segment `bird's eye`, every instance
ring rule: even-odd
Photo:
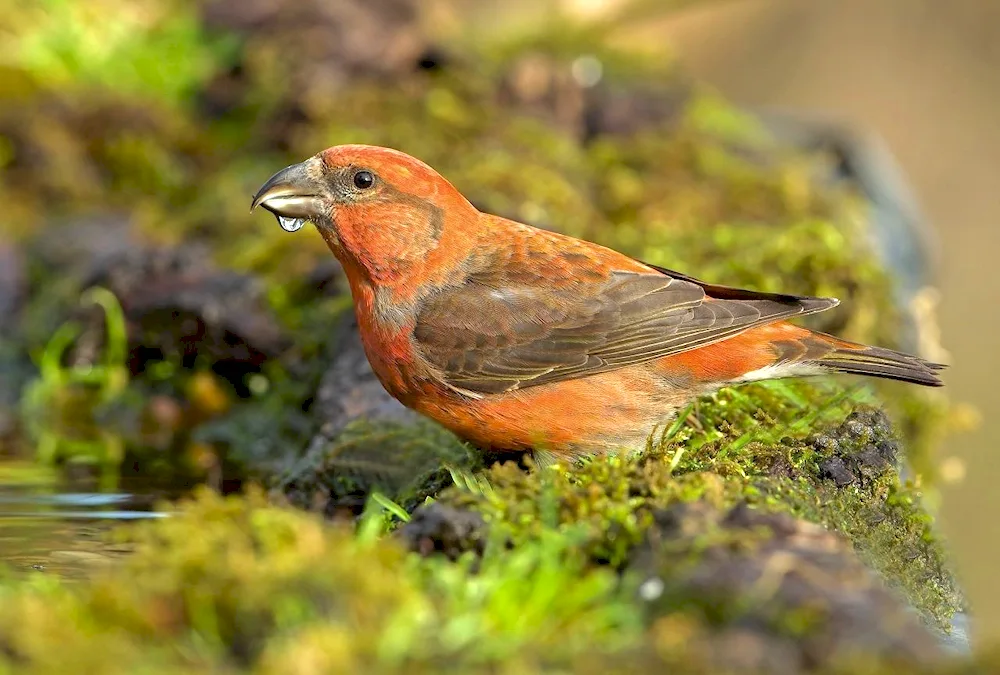
[[[354,174],[353,180],[354,184],[357,188],[362,190],[370,188],[374,185],[375,179],[374,175],[370,171],[362,170]]]

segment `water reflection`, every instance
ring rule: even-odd
[[[78,578],[86,575],[96,567],[113,560],[128,551],[127,545],[113,543],[105,533],[124,522],[163,517],[167,514],[152,511],[155,502],[168,495],[167,491],[140,485],[125,485],[117,492],[92,492],[87,486],[59,480],[55,474],[33,471],[30,480],[25,480],[28,467],[0,462],[0,563],[17,574],[32,571],[42,571],[68,578]]]

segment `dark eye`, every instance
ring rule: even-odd
[[[370,188],[374,185],[375,179],[373,174],[365,169],[354,174],[353,180],[354,184],[357,188],[362,190]]]

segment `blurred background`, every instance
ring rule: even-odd
[[[21,518],[4,529],[8,560],[36,560],[72,575],[80,553],[55,558],[67,540],[88,541],[90,524],[74,525],[73,516],[142,517],[152,498],[177,494],[196,481],[236,490],[246,475],[278,473],[276,459],[328,432],[315,428],[315,404],[333,427],[360,412],[400,416],[375,385],[328,354],[325,318],[346,308],[335,267],[317,236],[287,236],[265,218],[246,214],[251,194],[274,170],[338,142],[393,144],[426,160],[493,212],[600,240],[687,272],[771,290],[847,294],[859,312],[835,315],[828,330],[904,346],[947,361],[948,415],[938,400],[899,399],[899,421],[930,446],[915,465],[934,481],[942,526],[975,613],[975,631],[1000,638],[1000,586],[992,579],[1000,551],[1000,405],[992,378],[999,373],[996,258],[1000,245],[1000,133],[1000,5],[986,0],[676,0],[461,0],[350,2],[122,0],[0,0],[0,452],[1,502],[24,516],[51,509],[61,520]],[[836,186],[815,188],[817,167],[768,144],[747,112],[760,113],[767,129],[806,155],[819,148],[834,169],[871,188],[890,205],[876,247],[897,281],[898,318],[879,298],[887,283],[865,256],[846,266],[824,258],[807,269],[733,269],[708,253],[684,248],[703,221],[764,220],[776,209],[791,222],[864,220]],[[51,480],[35,459],[80,458],[78,474],[108,489],[36,493],[23,487]],[[700,134],[753,148],[748,161],[768,178],[730,169],[715,145],[704,152],[683,145]],[[604,143],[651,127],[653,119],[683,141],[673,145]],[[736,184],[721,196],[691,180],[693,175]],[[647,174],[658,182],[660,201],[648,205],[640,184]],[[744,251],[719,230],[715,245],[733,257]],[[950,433],[917,435],[937,415]],[[350,388],[354,409],[323,394]],[[318,358],[329,368],[321,383],[308,366]],[[679,223],[674,234],[651,231],[660,222]],[[802,242],[826,233],[803,226]],[[281,429],[259,426],[280,414]]]

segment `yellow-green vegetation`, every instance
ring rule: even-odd
[[[31,0],[18,6],[19,12],[6,12],[5,22],[9,31],[4,37],[4,50],[18,71],[33,78],[43,86],[85,90],[95,87],[117,90],[129,95],[151,98],[174,104],[191,95],[195,86],[206,81],[217,66],[220,39],[212,40],[200,24],[192,3],[159,0],[125,3],[103,0],[91,3],[78,3],[65,0]]]
[[[168,519],[126,532],[135,549],[115,569],[99,573],[88,584],[72,585],[41,575],[0,584],[0,672],[38,673],[79,672],[247,672],[270,673],[335,672],[437,672],[455,665],[470,668],[503,663],[506,672],[524,672],[518,665],[547,662],[565,663],[585,648],[596,655],[626,648],[637,640],[640,619],[611,570],[585,570],[570,552],[571,540],[553,535],[542,543],[488,556],[472,574],[468,560],[458,565],[409,555],[394,542],[356,536],[350,527],[326,525],[319,517],[268,505],[259,493],[224,500],[205,491],[196,501],[183,505]]]
[[[64,352],[83,329],[71,321],[60,327],[37,356],[39,377],[26,385],[22,403],[24,419],[41,463],[51,465],[61,461],[91,462],[101,467],[102,480],[107,487],[114,486],[124,451],[121,437],[112,430],[104,429],[95,424],[102,407],[114,405],[121,399],[128,385],[129,373],[125,364],[127,347],[124,316],[115,298],[107,289],[96,287],[85,293],[84,300],[101,308],[105,319],[105,348],[99,363],[75,367],[64,367]]]
[[[133,551],[84,582],[67,582],[41,574],[0,579],[0,672],[188,673],[461,672],[477,673],[606,672],[640,673],[672,666],[688,672],[714,672],[702,623],[688,610],[649,622],[637,597],[641,577],[588,565],[577,547],[585,533],[550,529],[510,550],[494,537],[480,559],[421,558],[382,535],[378,508],[368,508],[356,531],[345,523],[333,524],[303,512],[269,504],[260,492],[225,499],[203,490],[194,500],[171,507],[171,517],[120,532],[118,544],[128,543]],[[814,672],[891,672],[899,666],[916,673],[962,673],[963,663],[944,660],[916,663],[904,657],[881,659],[862,650],[815,665]],[[769,534],[741,536],[738,550],[753,554],[752,541],[767,543]],[[708,533],[703,547],[725,544],[725,533]],[[809,620],[802,613],[797,624],[800,637],[808,635]],[[724,648],[739,659],[741,648]],[[679,564],[677,578],[688,572]]]

